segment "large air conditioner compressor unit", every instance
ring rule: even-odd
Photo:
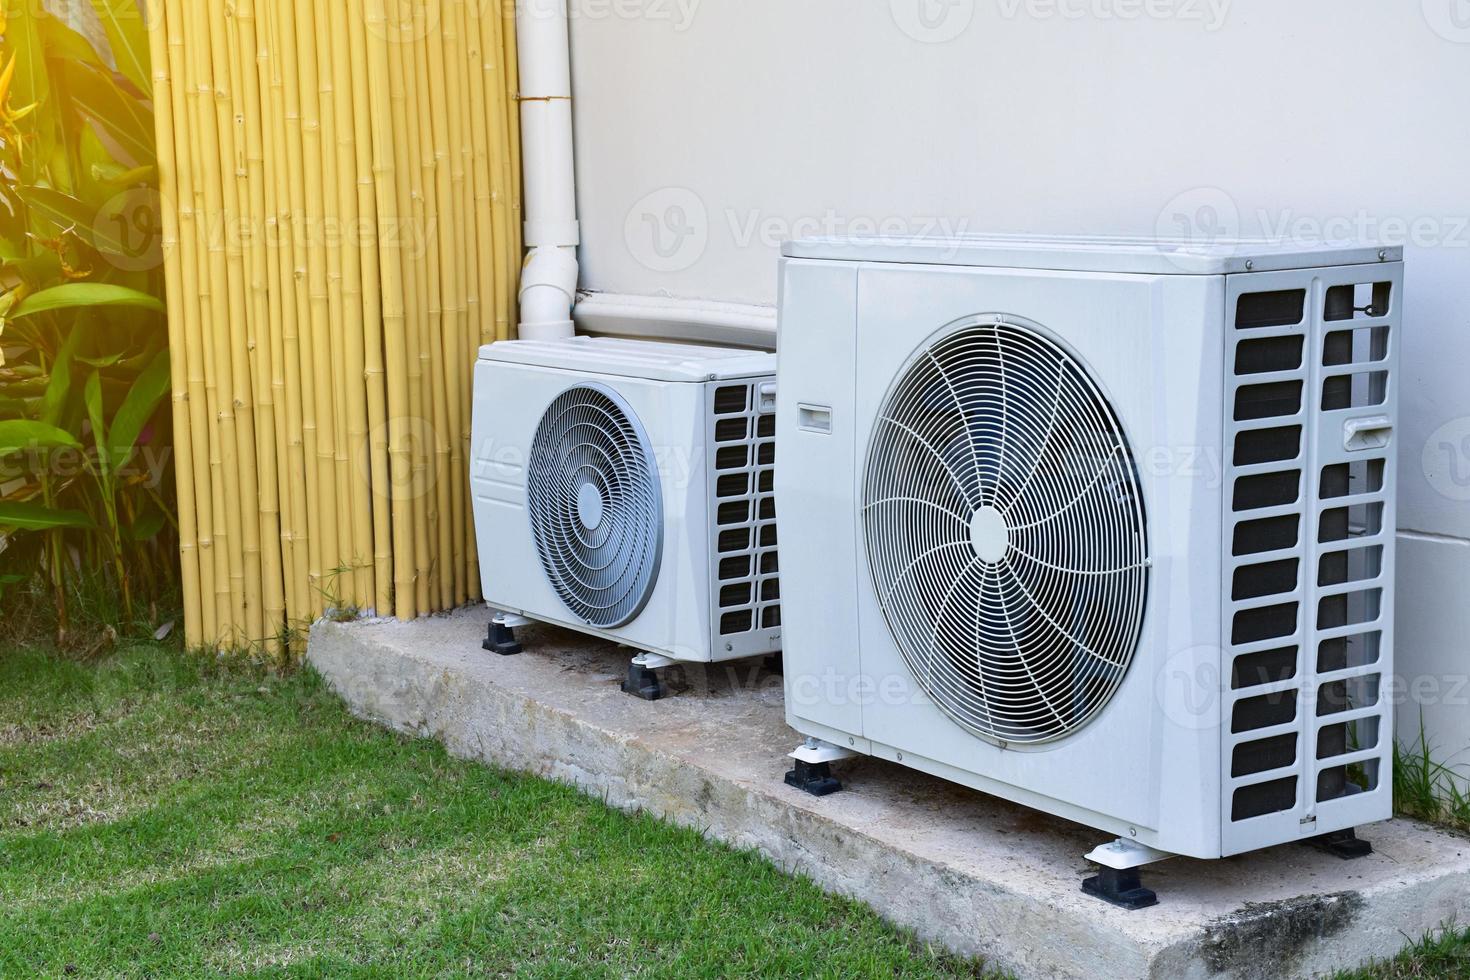
[[[553,341],[506,341],[482,347],[474,376],[471,485],[483,594],[497,615],[485,646],[502,653],[519,652],[512,630],[524,620],[548,622],[614,640],[637,651],[624,690],[650,699],[663,693],[654,670],[675,661],[708,662],[779,652],[781,631],[772,474],[774,456],[775,356],[770,353],[614,338],[579,337]]]
[[[1229,243],[1196,247],[1125,241],[824,240],[789,243],[782,264],[777,479],[786,599],[784,652],[788,723],[809,738],[788,781],[818,794],[838,787],[826,765],[852,751],[884,757],[1120,836],[1088,857],[1108,869],[1087,886],[1124,905],[1153,901],[1130,868],[1173,854],[1212,858],[1312,838],[1347,854],[1362,851],[1350,828],[1391,816],[1391,795],[1396,376],[1403,273],[1400,248]]]

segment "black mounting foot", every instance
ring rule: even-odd
[[[784,781],[788,785],[818,797],[829,795],[842,789],[842,783],[831,774],[830,762],[810,763],[795,759],[794,768],[785,774]]]
[[[776,674],[783,674],[783,658],[780,652],[768,654],[764,659],[764,667],[770,672]]]
[[[635,663],[630,663],[626,679],[620,684],[623,692],[648,701],[658,700],[665,696],[665,691],[654,669]]]
[[[522,653],[522,647],[516,639],[513,628],[497,622],[492,621],[489,625],[486,639],[482,643],[482,649],[504,656]]]
[[[1370,842],[1357,838],[1353,827],[1306,839],[1305,843],[1345,860],[1361,858],[1373,854],[1373,848]]]
[[[1085,893],[1130,911],[1146,908],[1159,904],[1155,891],[1142,887],[1139,871],[1135,868],[1122,870],[1100,866],[1099,874],[1085,879],[1081,886]]]

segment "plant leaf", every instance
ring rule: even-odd
[[[71,395],[71,370],[75,349],[80,339],[82,331],[74,329],[69,331],[52,365],[51,372],[43,403],[42,421],[52,425],[59,424]]]
[[[7,21],[5,39],[7,48],[14,52],[17,64],[10,91],[10,105],[21,107],[44,101],[49,93],[49,82],[46,67],[43,47],[37,25],[37,18],[28,7],[19,17],[12,17]]]
[[[35,6],[16,5],[17,16],[10,17],[6,25],[4,48],[16,56],[16,69],[10,85],[7,108],[11,111],[30,108],[27,116],[17,128],[22,141],[15,143],[20,181],[33,183],[44,170],[53,150],[57,136],[54,116],[47,110],[52,101],[51,85],[39,21],[51,19]],[[11,6],[10,0],[5,0],[7,11]]]
[[[6,106],[11,82],[13,78],[17,61],[17,55],[13,51],[3,70],[0,70],[0,109]]]
[[[33,447],[40,448],[67,448],[80,449],[81,445],[72,435],[52,425],[30,420],[0,420],[0,457]]]
[[[140,515],[129,524],[122,529],[124,537],[128,540],[139,542],[150,540],[163,530],[167,522],[164,514],[156,508]]]
[[[112,284],[91,282],[74,282],[41,290],[25,298],[11,314],[10,319],[17,319],[34,314],[70,308],[112,306],[134,307],[164,313],[164,304],[156,298],[140,291]]]
[[[114,415],[107,443],[114,469],[120,469],[132,454],[137,438],[170,390],[170,364],[168,350],[163,350],[157,354],[135,380],[123,402]]]
[[[58,510],[34,503],[0,502],[0,526],[24,530],[45,530],[59,528],[93,528],[96,524],[86,513],[76,510]]]
[[[47,187],[27,186],[22,188],[22,193],[32,214],[42,217],[61,231],[71,230],[84,241],[101,251],[127,256],[126,244],[110,233],[109,222],[100,220],[99,210],[72,196]]]
[[[76,109],[115,140],[118,145],[131,157],[131,167],[152,164],[156,158],[153,114],[136,99],[121,90],[111,77],[91,66],[72,61],[62,62],[62,74],[68,92]]]
[[[99,456],[99,464],[106,472],[109,463],[106,453],[106,428],[103,405],[100,373],[95,371],[88,378],[84,390],[84,400],[91,424],[94,440]]]
[[[73,0],[42,0],[44,9],[50,14],[55,24],[63,26],[87,44],[89,60],[96,59],[107,65],[110,70],[116,70],[117,66],[108,35],[105,31],[97,10],[87,3],[78,3]]]
[[[148,27],[139,0],[92,0],[92,5],[101,19],[118,69],[142,92],[151,92],[151,82],[149,77],[150,53],[147,33]]]

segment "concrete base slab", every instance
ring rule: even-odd
[[[797,738],[783,721],[781,678],[757,660],[665,670],[676,696],[649,703],[620,693],[630,651],[542,625],[517,630],[526,652],[505,658],[480,650],[489,611],[468,610],[415,622],[319,623],[311,633],[307,658],[358,715],[406,732],[438,738],[454,753],[570,783],[622,809],[647,811],[763,855],[831,891],[860,899],[919,936],[1023,977],[1307,977],[1392,955],[1410,939],[1461,918],[1470,906],[1470,840],[1399,819],[1361,829],[1376,853],[1347,862],[1303,845],[1289,845],[1215,862],[1177,858],[1144,869],[1144,884],[1158,892],[1159,906],[1129,913],[1082,894],[1081,881],[1092,870],[1081,858],[1106,835],[884,762],[862,758],[833,764],[847,789],[830,797],[814,798],[782,783]]]

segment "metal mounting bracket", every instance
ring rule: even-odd
[[[1126,870],[1169,859],[1176,855],[1158,850],[1130,839],[1119,838],[1110,843],[1098,846],[1085,856],[1087,861],[1116,870]]]
[[[1100,866],[1099,873],[1084,880],[1082,886],[1083,892],[1131,912],[1159,904],[1156,893],[1142,885],[1137,868],[1173,857],[1170,853],[1157,850],[1130,839],[1121,839],[1099,846],[1085,856],[1087,860]]]
[[[859,756],[857,752],[814,738],[808,738],[802,745],[787,755],[791,758],[812,765],[843,760]]]

